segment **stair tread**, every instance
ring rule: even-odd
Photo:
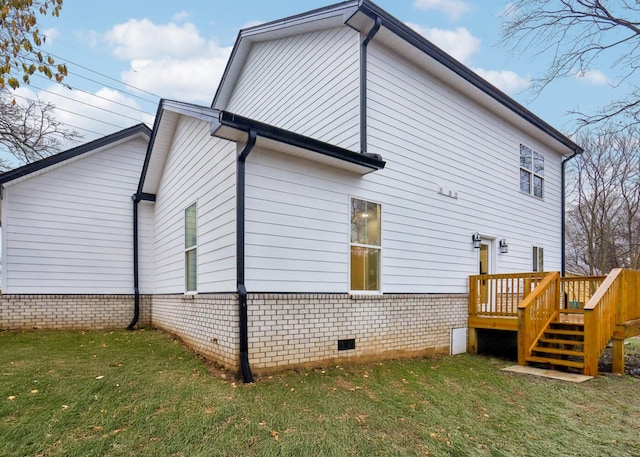
[[[551,354],[564,355],[582,357],[584,357],[584,351],[579,351],[566,349],[562,349],[550,347],[543,347],[537,346],[531,351],[535,352],[539,352]]]
[[[575,346],[576,345],[583,345],[585,341],[581,340],[564,339],[554,338],[544,338],[544,337],[540,339],[540,342],[551,344],[556,344],[571,345]]]
[[[578,368],[583,368],[585,363],[575,361],[549,358],[534,356],[530,356],[526,358],[526,362],[531,362],[547,364],[551,365],[564,366]]]
[[[547,334],[570,335],[579,336],[584,336],[584,330],[575,330],[557,329],[547,328],[544,333]]]

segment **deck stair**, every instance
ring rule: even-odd
[[[579,276],[561,277],[560,272],[513,273],[471,276],[469,284],[469,330],[468,347],[470,352],[476,352],[478,347],[478,329],[517,331],[518,364],[571,371],[579,371],[588,376],[598,376],[598,363],[604,351],[611,345],[612,369],[613,373],[624,373],[624,339],[640,335],[640,270],[613,269],[607,276]]]
[[[529,364],[536,365],[543,367],[556,369],[561,367],[567,369],[575,369],[582,370],[584,367],[584,324],[580,323],[571,323],[551,322],[543,334],[531,351],[531,355],[527,356],[526,360]]]

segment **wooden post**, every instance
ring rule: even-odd
[[[619,374],[624,374],[625,370],[624,349],[624,339],[619,339],[615,338],[611,341],[613,342],[612,355],[612,372]]]
[[[470,353],[477,353],[478,349],[477,344],[477,329],[475,328],[471,328],[471,326],[468,330],[467,347],[467,352]]]
[[[524,279],[523,301],[531,292],[532,290],[532,282],[531,278],[528,277]]]
[[[518,345],[518,365],[526,365],[526,358],[528,351],[528,338],[527,333],[526,310],[519,307],[518,312],[518,331],[517,335]]]
[[[615,324],[616,326],[624,324],[627,318],[627,310],[630,296],[629,292],[630,286],[629,282],[632,278],[631,274],[624,269],[621,273],[621,281],[615,316],[616,321]],[[615,338],[614,334],[612,349],[612,373],[624,374],[624,367],[625,363],[624,356],[624,338]]]
[[[591,310],[589,310],[584,312],[584,361],[583,374],[589,376],[597,376],[598,372],[598,361],[599,356],[594,354],[597,350],[598,332],[597,322],[593,320],[597,318],[596,314]]]

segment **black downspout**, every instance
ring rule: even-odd
[[[561,277],[564,277],[566,273],[566,257],[565,253],[566,243],[566,236],[565,232],[566,224],[565,217],[566,219],[566,211],[565,207],[566,203],[565,187],[566,177],[565,179],[566,167],[566,163],[577,156],[582,151],[575,151],[572,155],[562,161],[561,168]]]
[[[237,181],[236,228],[237,290],[239,301],[239,326],[240,348],[240,362],[243,379],[245,383],[250,383],[254,382],[249,363],[248,350],[248,326],[247,303],[247,292],[245,284],[245,177],[246,159],[255,145],[256,141],[257,135],[255,130],[249,130],[247,142],[244,148],[240,154],[237,163]]]
[[[382,21],[379,15],[377,16],[374,24],[361,44],[360,61],[360,153],[367,153],[367,47],[370,42],[378,31]]]
[[[138,205],[140,201],[140,193],[132,194],[133,208],[133,268],[134,290],[134,314],[132,319],[127,328],[127,330],[133,330],[139,319],[140,309],[139,277],[139,263],[138,240]]]

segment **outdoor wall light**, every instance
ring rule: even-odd
[[[508,245],[506,239],[505,240],[504,238],[499,241],[499,245],[500,253],[508,253]]]
[[[472,239],[473,247],[477,249],[479,249],[481,246],[481,238],[479,233],[477,232],[472,235]]]

